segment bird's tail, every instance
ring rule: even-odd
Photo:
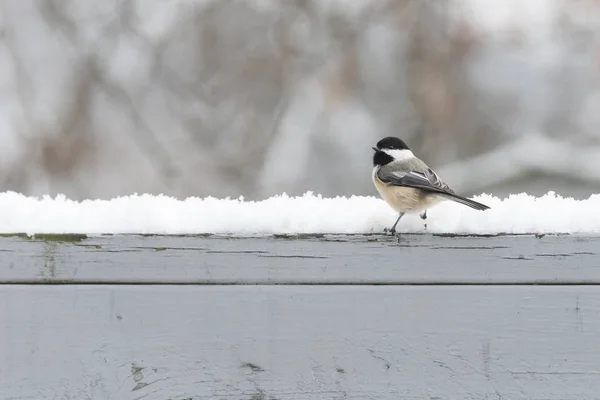
[[[457,195],[458,194],[443,193],[442,196],[443,197],[470,207],[474,209],[482,211],[491,208],[483,204],[467,198]]]

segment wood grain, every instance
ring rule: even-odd
[[[405,234],[400,242],[386,236],[315,236],[248,238],[122,235],[92,238],[54,235],[40,238],[0,237],[0,397],[4,399],[227,400],[441,399],[462,400],[473,399],[600,400],[600,297],[599,238],[580,236],[547,236],[451,237]]]
[[[495,284],[600,284],[600,238],[585,236],[551,236],[449,237],[426,235],[403,235],[399,244],[395,239],[381,235],[363,236],[343,236],[329,235],[290,237],[242,238],[121,235],[62,241],[52,240],[33,240],[20,237],[0,237],[0,283],[26,283],[197,284]]]
[[[191,286],[1,285],[0,289],[1,349],[0,383],[3,399],[67,399],[222,400],[445,399],[534,399],[591,400],[600,398],[600,293],[599,287],[473,286]]]

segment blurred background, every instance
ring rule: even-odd
[[[524,191],[538,196],[554,189],[559,194],[581,198],[600,191],[600,0],[142,0],[132,1],[63,0],[27,1],[0,0],[0,191],[11,190],[31,195],[64,193],[72,199],[105,198],[136,193],[162,193],[174,196],[240,196],[255,200],[284,192],[294,195],[310,190],[327,196],[376,193],[371,182],[372,145],[386,135],[400,136],[454,188],[469,195],[486,192],[501,196]]]

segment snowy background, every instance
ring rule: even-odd
[[[238,197],[257,201],[278,194],[301,195],[309,189],[324,196],[376,195],[371,182],[371,147],[381,136],[401,136],[457,190],[467,195],[487,193],[502,197],[523,191],[538,197],[553,189],[560,195],[584,199],[597,192],[600,182],[600,2],[593,0],[374,0],[370,1],[322,0],[154,0],[120,1],[72,0],[21,1],[0,0],[0,193],[9,190],[31,196],[64,194],[71,199],[106,199],[138,193],[163,194],[181,199],[191,196]]]

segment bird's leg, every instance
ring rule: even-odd
[[[389,231],[392,235],[394,235],[396,231],[395,229],[398,223],[403,216],[404,214],[404,212],[400,212],[399,215],[398,219],[395,222],[392,227]]]
[[[427,209],[425,209],[423,213],[420,214],[420,216],[422,220],[426,220],[427,218]]]

